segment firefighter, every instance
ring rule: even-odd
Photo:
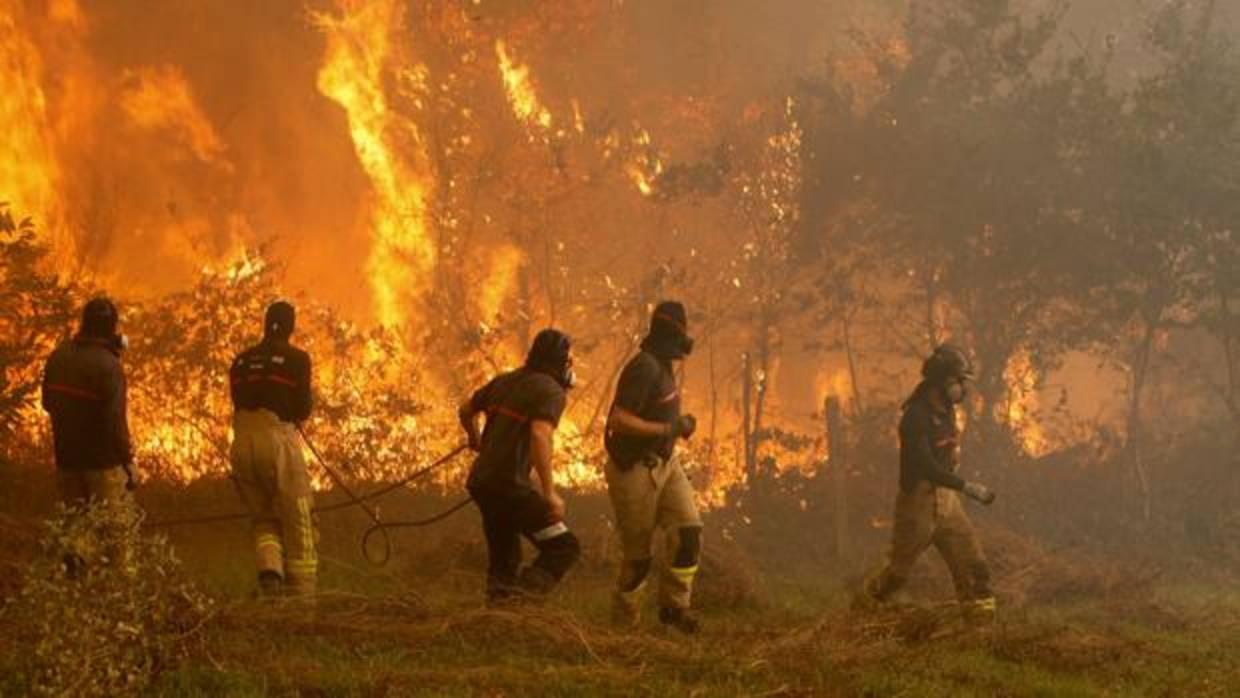
[[[556,489],[552,463],[554,434],[566,404],[567,393],[574,380],[570,337],[555,329],[545,329],[536,336],[523,367],[494,378],[459,407],[459,417],[472,449],[478,452],[466,485],[481,515],[488,552],[486,597],[490,605],[545,598],[580,557],[580,543],[564,522],[565,504]],[[528,539],[539,552],[533,562],[522,568],[521,537]],[[485,429],[479,434],[478,416],[485,414]],[[531,469],[537,473],[538,489],[530,480]]]
[[[659,562],[659,622],[690,635],[699,631],[699,621],[689,612],[692,587],[700,556],[702,524],[695,502],[693,489],[677,457],[675,446],[678,439],[689,439],[697,429],[694,416],[681,413],[681,398],[673,367],[692,353],[693,339],[688,335],[686,310],[680,302],[666,301],[656,306],[640,351],[630,360],[621,373],[607,422],[605,446],[609,456],[604,472],[622,546],[622,560],[617,587],[613,595],[613,619],[620,625],[632,627],[639,621],[640,597],[653,563],[653,546],[656,532],[665,536],[667,555]]]
[[[47,360],[43,375],[41,396],[43,408],[51,417],[59,490],[66,507],[81,507],[91,502],[111,504],[128,503],[134,484],[132,469],[133,457],[127,419],[125,374],[120,360],[126,339],[117,331],[119,318],[116,306],[107,298],[98,296],[84,305],[79,332],[58,346]]]
[[[237,355],[230,368],[230,392],[234,407],[233,438],[230,454],[232,475],[241,499],[252,518],[260,593],[266,596],[314,594],[317,581],[316,531],[312,517],[312,490],[297,427],[312,414],[311,360],[307,353],[289,343],[297,319],[294,306],[279,300],[267,307],[262,342]]]
[[[962,611],[968,619],[983,622],[994,618],[995,601],[990,584],[990,571],[970,521],[963,508],[959,492],[988,506],[996,499],[993,491],[981,484],[964,480],[956,474],[959,466],[959,433],[955,409],[965,398],[973,373],[969,359],[960,349],[943,344],[922,365],[922,380],[906,402],[899,428],[900,446],[900,487],[895,506],[893,534],[886,566],[867,581],[863,594],[871,601],[884,603],[903,586],[913,565],[925,550],[933,544],[948,565]]]

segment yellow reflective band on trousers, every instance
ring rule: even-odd
[[[682,568],[672,567],[669,569],[670,573],[679,579],[690,583],[694,578],[698,570],[698,566],[694,564],[694,566]]]
[[[279,537],[274,534],[259,534],[256,538],[256,547],[260,549],[267,547],[274,547],[282,551],[283,549],[283,545]]]
[[[234,417],[234,437],[230,453],[233,479],[242,500],[252,517],[258,571],[276,571],[284,577],[289,590],[295,593],[313,593],[317,569],[316,536],[312,512],[312,491],[300,439],[294,426],[280,421],[275,414],[265,410],[239,410]]]
[[[298,523],[297,527],[302,537],[301,549],[306,559],[317,563],[317,556],[314,538],[315,534],[313,519],[311,497],[300,497],[297,502],[298,514]]]

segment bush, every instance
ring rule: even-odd
[[[209,617],[211,602],[184,579],[177,558],[165,539],[140,534],[141,513],[134,507],[95,506],[82,510],[58,512],[41,541],[42,553],[32,564],[19,595],[4,608],[10,630],[19,636],[20,656],[16,658],[29,694],[37,695],[109,696],[141,692],[158,675],[187,656],[188,642]],[[79,561],[74,565],[66,565],[68,559]]]

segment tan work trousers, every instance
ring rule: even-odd
[[[312,489],[299,437],[294,425],[283,422],[272,411],[261,410],[238,410],[234,417],[234,436],[230,454],[233,478],[243,503],[251,514],[259,573],[273,572],[280,576],[291,593],[306,594],[315,592],[317,577],[316,533],[312,517]]]
[[[131,498],[126,486],[128,477],[123,468],[118,466],[110,468],[97,470],[83,470],[57,469],[58,486],[63,503],[69,507],[83,507],[89,502],[115,504],[128,503]]]
[[[887,564],[873,581],[872,594],[883,599],[903,586],[912,568],[923,552],[931,545],[935,546],[948,566],[958,599],[965,602],[992,597],[989,568],[971,523],[963,508],[957,492],[922,481],[910,492],[901,491],[896,502],[893,534]]]
[[[689,608],[693,582],[698,568],[696,551],[692,565],[677,567],[672,559],[680,545],[683,529],[700,529],[702,525],[694,497],[694,491],[677,457],[673,457],[652,467],[639,463],[624,471],[609,460],[605,468],[605,477],[614,511],[624,559],[618,584],[622,595],[635,585],[643,583],[641,579],[633,580],[634,570],[647,570],[653,554],[655,534],[665,535],[665,554],[659,564],[659,604],[671,608]]]

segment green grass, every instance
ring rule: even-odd
[[[382,569],[370,568],[355,549],[362,521],[345,516],[325,523],[321,586],[325,591],[315,611],[299,603],[271,604],[251,599],[254,580],[249,539],[244,526],[178,530],[170,534],[190,576],[218,601],[218,613],[194,636],[187,660],[159,675],[149,694],[163,696],[973,696],[1240,696],[1240,595],[1223,585],[1168,581],[1139,595],[1076,597],[1069,603],[1044,600],[1004,608],[995,628],[967,629],[952,612],[926,606],[866,613],[850,612],[845,584],[814,569],[763,568],[750,560],[717,560],[704,567],[700,610],[706,627],[702,636],[685,639],[657,627],[650,611],[638,631],[621,632],[608,625],[611,567],[604,538],[583,531],[588,556],[546,608],[515,612],[486,611],[481,604],[481,551],[475,522],[466,515],[429,535],[396,534],[393,563]],[[0,694],[29,694],[14,666],[0,656]],[[916,591],[924,602],[944,596],[941,586]]]

